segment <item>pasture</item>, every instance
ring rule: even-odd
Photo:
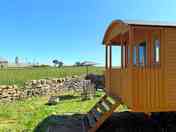
[[[58,68],[50,67],[48,68],[33,68],[15,69],[1,69],[0,72],[0,85],[11,85],[15,84],[19,86],[23,86],[24,82],[25,82],[29,80],[41,79],[46,78],[62,77],[75,75],[79,75],[86,74],[86,68],[84,67],[66,67]],[[89,67],[89,73],[103,74],[103,67]]]
[[[12,103],[0,104],[0,132],[19,132],[23,131],[32,132],[38,124],[38,123],[42,121],[47,117],[51,115],[62,115],[65,113],[84,113],[88,111],[99,99],[103,94],[102,92],[97,92],[96,97],[95,99],[91,100],[81,101],[80,97],[78,96],[66,96],[66,98],[61,101],[56,105],[54,106],[50,106],[46,105],[48,98],[49,97],[35,97],[22,101],[17,101]]]
[[[18,132],[23,131],[32,132],[38,124],[46,118],[51,115],[62,115],[65,113],[86,113],[99,99],[104,93],[102,92],[97,92],[96,94],[96,98],[92,100],[81,101],[81,100],[80,96],[76,95],[70,95],[72,96],[66,94],[66,98],[60,101],[57,105],[53,106],[49,106],[45,104],[47,103],[49,97],[48,96],[40,97],[33,97],[25,100],[21,100],[9,103],[0,103],[0,131],[5,132],[7,131],[12,132]],[[34,80],[46,78],[56,78],[75,75],[79,75],[86,74],[86,68],[84,67],[65,67],[61,68],[36,68],[14,69],[1,69],[0,72],[0,85],[13,85],[15,84],[21,87],[22,87],[25,82],[29,80]],[[89,73],[91,73],[102,74],[104,68],[98,67],[90,67],[89,69]]]

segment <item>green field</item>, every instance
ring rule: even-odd
[[[57,77],[61,77],[74,75],[78,75],[85,74],[86,72],[86,68],[84,67],[65,67],[61,68],[38,68],[14,69],[1,69],[0,72],[0,85],[10,85],[15,84],[19,86],[21,86],[23,85],[25,81],[36,79],[50,78]],[[102,74],[103,70],[103,68],[101,67],[90,67],[89,69],[89,73],[93,73]]]
[[[70,96],[72,97],[61,101],[56,105],[55,106],[51,106],[45,105],[47,102],[49,97],[45,96],[46,97],[35,97],[27,99],[22,101],[18,101],[10,103],[0,103],[0,132],[20,132],[24,130],[25,132],[29,132],[33,131],[36,126],[47,117],[51,115],[62,115],[65,113],[84,113],[86,112],[96,103],[103,93],[98,92],[96,98],[92,100],[82,101],[80,100],[80,96]],[[84,67],[66,67],[62,68],[45,68],[11,69],[1,69],[0,72],[0,85],[5,85],[9,84],[10,85],[15,84],[19,86],[23,86],[24,82],[35,79],[51,78],[58,77],[62,77],[74,75],[79,75],[86,74],[86,68]],[[90,67],[89,69],[89,73],[103,74],[103,68],[97,67]]]
[[[43,120],[47,117],[51,115],[62,115],[65,113],[84,113],[88,111],[98,100],[103,94],[102,92],[98,92],[95,99],[91,100],[83,101],[81,101],[79,96],[71,96],[71,98],[60,101],[57,105],[53,106],[44,105],[47,103],[48,97],[36,97],[23,101],[19,101],[12,103],[0,104],[0,132],[22,132],[23,130],[27,130],[27,132],[32,132],[37,125],[37,124]]]

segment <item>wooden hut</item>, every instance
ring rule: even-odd
[[[128,21],[114,20],[110,25],[106,31],[104,36],[103,43],[105,46],[106,55],[105,84],[105,88],[106,94],[92,108],[85,117],[83,125],[86,131],[91,132],[95,132],[103,123],[113,112],[122,103],[126,104],[131,111],[136,112],[152,113],[153,112],[165,112],[176,111],[176,24],[169,23],[151,22]],[[121,58],[119,59],[118,51],[113,50],[118,46],[121,50]],[[121,67],[118,67],[118,65],[113,65],[117,62],[121,62]],[[112,104],[112,98],[114,101]]]
[[[134,112],[155,112],[172,111],[176,111],[176,24],[171,23],[151,22],[128,21],[114,20],[110,25],[106,31],[104,36],[103,43],[106,48],[106,68],[105,72],[106,82],[106,93],[112,96],[116,96],[121,98],[124,103]],[[117,57],[112,55],[113,48],[120,45],[121,49],[121,67],[119,68],[112,66],[112,61],[118,61]]]

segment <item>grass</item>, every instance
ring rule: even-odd
[[[88,111],[99,99],[100,97],[103,93],[102,92],[98,92],[96,98],[92,100],[82,101],[81,101],[79,96],[74,96],[74,98],[66,98],[58,103],[57,105],[53,106],[44,105],[47,103],[49,97],[35,97],[21,101],[18,101],[10,103],[0,103],[0,132],[19,132],[23,131],[26,132],[30,132],[34,130],[34,129],[38,124],[40,122],[50,115],[62,115],[65,113],[84,113]],[[76,75],[81,75],[86,73],[86,68],[84,67],[64,67],[62,68],[43,68],[9,69],[1,69],[0,72],[0,85],[11,85],[15,84],[21,87],[23,86],[24,82],[28,81],[29,80],[41,79],[45,78],[62,77]],[[103,68],[99,67],[90,67],[89,69],[89,73],[103,74]]]
[[[12,103],[0,104],[0,132],[7,132],[5,131],[14,132],[19,132],[25,130],[28,132],[33,131],[37,124],[43,120],[50,115],[62,115],[65,113],[84,113],[88,111],[99,99],[103,94],[102,92],[97,92],[96,97],[94,100],[81,101],[79,96],[75,96],[75,97],[71,99],[67,99],[60,101],[57,105],[53,106],[44,105],[47,103],[48,97],[36,97],[32,98],[22,101],[17,101]]]
[[[23,86],[24,82],[29,81],[27,80],[32,80],[45,78],[56,77],[62,77],[74,75],[78,75],[85,74],[86,72],[86,68],[84,67],[64,67],[62,68],[34,68],[16,69],[4,69],[0,70],[0,85],[11,85],[15,84],[19,86]],[[90,67],[89,69],[89,73],[93,73],[102,74],[103,70],[103,68],[99,67]]]

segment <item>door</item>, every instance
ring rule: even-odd
[[[162,107],[161,103],[162,99],[161,80],[161,70],[161,62],[160,64],[161,54],[160,50],[161,44],[161,30],[158,28],[153,28],[145,27],[143,28],[135,28],[134,35],[133,51],[133,65],[132,72],[134,95],[133,97],[134,101],[134,106],[136,111],[147,111],[145,112],[154,111]]]

